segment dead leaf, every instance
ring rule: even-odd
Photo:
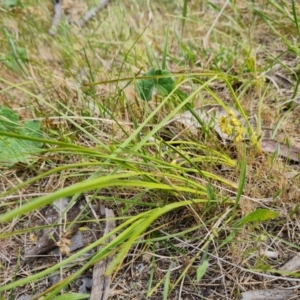
[[[295,162],[299,163],[300,149],[292,146],[288,146],[275,140],[267,139],[263,139],[261,143],[262,149],[263,152],[276,153],[277,151],[278,155],[279,155],[284,157]]]
[[[300,254],[298,254],[296,255],[281,267],[278,269],[284,271],[288,271],[292,272],[299,269],[300,267]]]

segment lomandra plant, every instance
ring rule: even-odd
[[[211,190],[207,186],[218,184],[232,190],[238,189],[238,184],[227,179],[214,172],[213,166],[220,164],[224,167],[235,169],[239,164],[225,153],[219,152],[206,146],[199,141],[199,143],[176,140],[177,144],[185,145],[185,149],[173,146],[174,142],[165,142],[156,135],[164,126],[172,118],[198,93],[205,88],[216,77],[212,77],[184,100],[180,99],[178,106],[165,117],[143,136],[140,135],[143,130],[172,98],[178,87],[174,88],[149,115],[123,142],[114,142],[113,147],[107,147],[100,144],[92,148],[38,138],[26,137],[27,140],[43,143],[50,146],[43,153],[82,157],[77,164],[66,164],[39,175],[0,195],[1,198],[52,174],[68,170],[75,174],[82,166],[90,168],[90,175],[87,179],[44,196],[32,199],[22,204],[15,203],[15,207],[0,216],[0,221],[4,224],[15,218],[19,218],[24,215],[51,204],[55,201],[64,197],[72,196],[71,206],[81,193],[91,193],[101,194],[102,189],[112,188],[117,194],[119,190],[128,189],[135,194],[159,193],[163,192],[166,198],[172,199],[172,201],[157,201],[158,198],[146,197],[150,203],[140,204],[147,207],[146,211],[127,216],[113,231],[97,240],[95,242],[53,266],[23,279],[19,279],[0,287],[0,291],[11,290],[42,279],[59,269],[67,267],[73,261],[105,242],[110,235],[117,234],[116,238],[95,254],[88,258],[82,267],[72,274],[41,294],[47,299],[53,299],[64,287],[97,262],[110,255],[115,255],[113,262],[107,269],[107,273],[110,274],[121,268],[123,261],[132,247],[138,243],[152,243],[152,239],[146,234],[149,229],[156,230],[155,221],[178,209],[192,207],[192,211],[198,206],[213,205],[224,205],[237,207],[239,199],[235,201],[221,197],[216,189],[217,196],[212,197]],[[174,160],[166,161],[164,157],[153,153],[153,147],[159,149],[163,146],[170,153],[179,156],[181,160],[181,164],[174,163]],[[24,136],[8,132],[1,132],[5,136],[10,136],[22,140]],[[14,236],[15,232],[0,234],[0,238]],[[187,151],[198,151],[200,156],[188,155]],[[211,172],[204,169],[200,166],[210,165]],[[245,177],[241,177],[240,188],[242,190]],[[223,228],[217,227],[214,234],[218,234]],[[203,270],[203,265],[199,271],[199,279]],[[270,214],[265,219],[273,218],[274,214]],[[82,125],[75,124],[80,131]],[[202,246],[203,251],[209,240]],[[230,219],[234,216],[226,216]],[[140,141],[136,142],[138,136]],[[131,206],[135,206],[134,201]],[[29,227],[28,232],[32,231]]]

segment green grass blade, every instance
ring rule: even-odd
[[[188,0],[184,0],[182,13],[182,17],[181,32],[181,39],[183,38],[184,30],[186,22],[188,7]]]
[[[169,27],[167,27],[165,31],[164,45],[163,49],[162,58],[162,70],[165,70],[167,68],[166,63],[167,56],[168,50],[168,43],[169,31]]]

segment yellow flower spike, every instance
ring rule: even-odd
[[[242,138],[242,136],[240,135],[236,135],[234,139],[234,142],[237,143],[241,142]]]
[[[231,110],[228,111],[228,116],[231,117],[235,116],[234,115],[234,112]]]
[[[219,119],[219,126],[221,131],[229,136],[232,136],[233,140],[235,143],[239,143],[243,138],[244,129],[239,119],[235,116],[233,111],[231,109],[228,113],[228,116],[221,116]]]
[[[219,120],[219,126],[222,132],[228,134],[228,132],[231,132],[231,129],[229,128],[228,119],[226,116],[221,116]]]
[[[237,131],[237,133],[234,139],[235,144],[236,143],[240,143],[238,142],[242,141],[244,130],[243,128],[238,128]]]
[[[231,117],[230,123],[231,125],[236,127],[240,127],[241,125],[240,121],[235,117],[233,117],[232,119]]]

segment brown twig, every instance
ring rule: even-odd
[[[62,15],[63,12],[62,3],[63,0],[55,0],[54,5],[54,15],[51,27],[49,31],[50,36],[51,35],[55,35],[57,31],[57,28],[60,22]],[[109,2],[109,0],[100,0],[100,2],[95,6],[90,9],[77,24],[79,27],[83,27],[91,18],[95,16],[98,11],[106,6]]]
[[[83,17],[78,23],[79,28],[80,27],[83,27],[91,18],[95,16],[98,11],[106,6],[109,2],[109,0],[100,0],[100,2],[95,6],[90,9]]]
[[[54,15],[51,27],[49,31],[50,36],[51,35],[55,35],[57,31],[57,28],[61,19],[63,11],[62,6],[62,1],[64,0],[55,0],[54,5]]]
[[[108,299],[109,295],[111,277],[105,275],[108,266],[114,257],[109,256],[94,265],[93,274],[93,282],[91,295],[90,300],[104,300]],[[110,209],[105,208],[105,215],[107,220],[105,229],[104,234],[105,235],[112,231],[116,226],[114,218],[115,218],[114,212]],[[116,237],[113,235],[108,238],[107,242],[111,241]]]

